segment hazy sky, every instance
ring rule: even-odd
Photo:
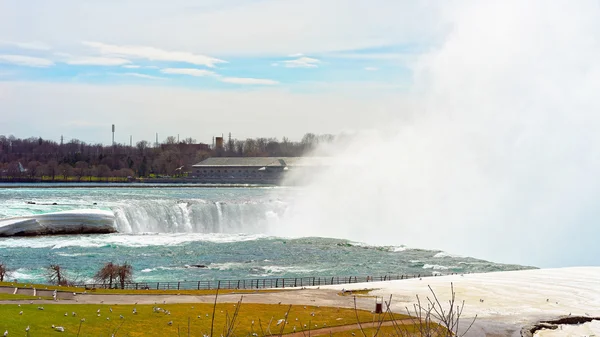
[[[110,124],[117,124],[117,142],[128,142],[129,138],[153,140],[157,131],[162,140],[168,135],[190,136],[206,143],[215,135],[231,132],[238,138],[265,136],[300,138],[305,132],[330,133],[368,128],[385,123],[402,111],[402,94],[410,90],[412,82],[412,64],[419,55],[437,46],[449,30],[440,14],[442,7],[434,2],[421,4],[411,1],[383,0],[364,1],[342,0],[247,0],[243,1],[191,0],[152,1],[144,0],[102,1],[80,0],[0,0],[0,134],[13,134],[18,137],[75,138],[90,142],[110,143]]]

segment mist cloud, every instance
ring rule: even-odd
[[[600,107],[597,94],[600,90],[600,13],[598,1],[567,2],[563,1],[505,1],[501,2],[467,2],[457,8],[448,8],[444,13],[450,25],[441,47],[418,58],[414,65],[414,89],[409,98],[415,104],[411,110],[398,111],[397,121],[384,121],[388,126],[376,135],[358,137],[335,158],[339,164],[314,177],[309,188],[303,190],[283,231],[288,234],[333,236],[380,244],[402,244],[417,248],[431,248],[504,262],[552,266],[598,264],[600,248],[595,239],[599,237],[598,214],[600,159]]]

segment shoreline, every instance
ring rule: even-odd
[[[91,183],[79,182],[42,182],[44,183],[0,182],[0,189],[30,189],[67,188],[268,188],[279,187],[278,185],[242,184],[210,184],[202,183],[180,182],[165,183],[157,182],[113,183],[115,182],[95,182]]]

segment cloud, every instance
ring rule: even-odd
[[[38,67],[49,67],[54,65],[54,62],[48,59],[21,55],[0,55],[0,63],[7,63],[21,66]]]
[[[99,41],[119,45],[137,44],[148,45],[166,50],[181,50],[212,55],[286,55],[301,52],[308,55],[345,50],[353,50],[422,41],[431,41],[433,32],[447,29],[447,20],[440,20],[439,7],[450,6],[441,1],[399,1],[383,0],[361,1],[346,0],[262,1],[171,0],[167,1],[130,0],[126,1],[83,1],[79,0],[37,1],[34,7],[22,0],[2,0],[0,4],[0,40],[30,41],[40,40],[55,46],[76,49],[75,41]],[[105,24],[110,17],[110,25]]]
[[[226,83],[248,85],[275,85],[280,83],[274,80],[267,79],[253,78],[231,77],[225,77],[212,71],[202,69],[188,68],[167,68],[161,70],[161,73],[168,74],[173,74],[186,75],[198,77],[216,77],[220,81]]]
[[[380,69],[376,67],[375,67],[365,67],[364,70],[369,71],[376,71]]]
[[[155,76],[139,73],[123,73],[118,75],[126,76],[135,77],[146,79],[157,80],[167,80],[167,78],[163,77]]]
[[[66,61],[67,64],[72,65],[85,65],[108,66],[114,66],[125,65],[131,63],[131,61],[122,58],[110,57],[75,57]]]
[[[215,64],[226,63],[226,61],[203,55],[177,51],[169,51],[157,48],[147,46],[129,45],[114,45],[97,42],[83,42],[84,45],[95,49],[102,54],[105,55],[125,57],[146,59],[154,61],[162,61],[181,62],[210,67],[215,67]]]
[[[222,82],[234,84],[251,85],[275,85],[279,84],[279,82],[274,80],[267,79],[251,78],[229,77],[223,77],[219,79]]]
[[[295,58],[304,56],[304,54],[300,53],[295,53],[293,54],[289,54],[288,57]]]
[[[124,68],[135,69],[139,68],[142,66],[136,65],[123,65]]]
[[[207,70],[202,69],[186,68],[167,68],[161,70],[161,73],[168,74],[173,74],[186,75],[198,77],[213,76],[219,76],[215,72]]]
[[[290,68],[316,68],[321,61],[317,59],[303,56],[293,60],[289,60],[283,61],[281,62],[285,64],[285,67]]]
[[[35,50],[49,50],[52,48],[46,44],[37,41],[31,42],[20,42],[4,41],[0,41],[0,45],[4,45],[15,46],[22,49]]]

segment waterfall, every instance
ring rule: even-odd
[[[279,201],[254,201],[232,202],[197,200],[176,201],[172,200],[136,200],[110,206],[115,215],[116,226],[119,232],[130,233],[150,232],[173,233],[247,233],[251,234],[266,233],[270,227],[276,225],[287,209],[287,204]]]

